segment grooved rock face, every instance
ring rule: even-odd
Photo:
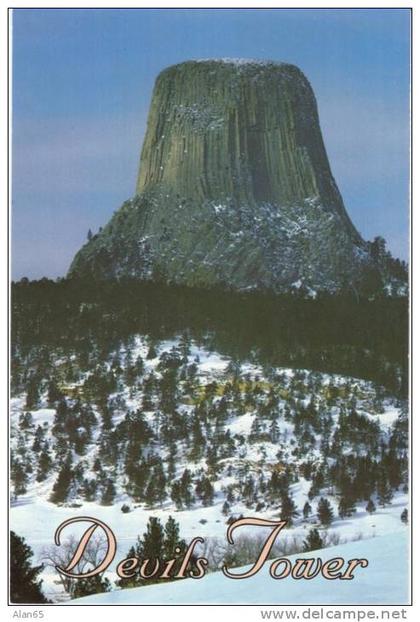
[[[300,70],[292,65],[269,62],[225,60],[188,61],[164,70],[156,80],[141,157],[135,197],[122,206],[104,229],[78,252],[70,269],[71,276],[160,278],[170,282],[207,286],[216,284],[241,289],[265,287],[279,292],[303,283],[314,289],[335,290],[352,282],[365,259],[365,245],[349,219],[330,169],[319,125],[316,101],[309,83]]]

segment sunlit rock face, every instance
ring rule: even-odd
[[[331,172],[320,129],[315,97],[309,82],[298,68],[288,64],[247,60],[222,59],[185,62],[165,69],[156,79],[141,156],[135,197],[123,204],[105,228],[82,248],[74,258],[69,275],[101,278],[131,277],[202,286],[219,285],[235,289],[267,288],[279,292],[304,285],[310,289],[336,291],[355,282],[368,257],[365,245],[348,216]]]

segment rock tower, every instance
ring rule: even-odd
[[[109,223],[77,253],[68,275],[103,279],[127,277],[161,280],[195,286],[222,286],[239,290],[265,288],[280,292],[303,285],[312,289],[333,291],[352,284],[367,256],[366,246],[350,220],[331,172],[320,128],[316,100],[309,82],[298,68],[289,64],[265,61],[223,59],[185,62],[165,69],[156,79],[141,156],[135,196],[116,212]]]

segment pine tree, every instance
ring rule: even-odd
[[[53,486],[52,493],[50,499],[52,502],[57,504],[66,501],[67,497],[69,493],[71,484],[73,480],[72,461],[71,454],[69,453],[65,462],[63,466],[59,472],[58,476]]]
[[[226,499],[229,504],[233,504],[235,501],[235,497],[232,484],[227,487],[227,490]]]
[[[171,489],[171,498],[175,505],[177,509],[182,509],[183,505],[183,501],[182,499],[180,482],[178,480],[174,482],[173,483]]]
[[[34,427],[33,418],[32,414],[29,412],[25,412],[27,413],[22,413],[19,418],[19,427],[23,430],[28,430]]]
[[[401,514],[400,518],[401,520],[404,524],[408,524],[408,511],[406,507]]]
[[[318,518],[324,526],[329,526],[333,519],[334,514],[330,502],[325,498],[321,497],[320,501],[319,501],[317,510]]]
[[[339,517],[342,519],[349,517],[356,512],[356,508],[354,500],[350,497],[342,495],[339,502],[338,511]]]
[[[149,346],[148,352],[146,357],[148,360],[153,359],[154,359],[158,356],[156,348],[153,342],[151,342]]]
[[[214,494],[214,490],[213,486],[210,481],[209,478],[203,475],[201,479],[198,480],[196,486],[195,491],[200,500],[201,500],[204,507],[209,506],[213,504]]]
[[[159,580],[159,575],[164,567],[164,562],[173,559],[177,560],[172,569],[174,575],[178,571],[183,559],[183,554],[187,548],[185,540],[181,539],[179,533],[179,525],[170,515],[163,529],[161,522],[156,517],[151,517],[147,525],[147,531],[143,534],[143,538],[138,538],[136,548],[132,547],[128,553],[127,558],[133,558],[148,559],[152,560],[146,567],[146,571],[151,572],[155,565],[156,558],[160,559],[162,563],[155,576],[147,579],[147,583],[152,583]],[[138,575],[128,579],[122,579],[117,583],[122,588],[145,584],[146,581],[141,579]]]
[[[291,497],[287,494],[283,494],[281,501],[281,508],[280,519],[288,522],[288,526],[290,526],[293,524],[293,519],[299,515],[299,513],[295,504]]]
[[[389,504],[392,499],[393,495],[392,489],[389,484],[387,476],[384,470],[382,470],[379,476],[379,480],[377,484],[377,491],[378,501],[381,506],[384,507]]]
[[[92,577],[82,579],[78,579],[73,583],[71,591],[71,598],[79,598],[90,595],[94,594],[103,593],[111,591],[111,585],[110,581],[106,578],[100,575],[96,575]]]
[[[163,555],[165,560],[167,560],[176,557],[177,553],[176,551],[177,547],[181,552],[186,548],[186,544],[184,540],[180,538],[179,529],[179,525],[170,515],[164,527],[164,544]]]
[[[54,379],[49,382],[48,387],[47,401],[49,406],[52,407],[60,400],[62,400],[64,396],[58,387],[58,386],[55,380]]]
[[[112,505],[114,501],[116,493],[115,486],[112,480],[108,479],[105,485],[101,499],[101,504],[104,505]]]
[[[143,538],[138,540],[136,551],[136,556],[140,559],[147,559],[151,560],[147,569],[151,572],[157,559],[164,561],[164,530],[159,519],[155,517],[150,517],[147,526],[146,531],[143,535]],[[159,572],[155,574],[158,576]]]
[[[308,501],[306,501],[304,505],[302,513],[305,520],[306,519],[307,519],[310,514],[312,514],[312,508]]]
[[[165,500],[167,495],[166,490],[167,481],[163,467],[162,463],[158,463],[154,469],[154,479],[156,487],[156,493],[155,498],[157,503],[162,504]]]
[[[34,437],[34,441],[32,445],[32,449],[35,453],[39,453],[41,451],[43,440],[44,442],[45,436],[45,431],[42,426],[38,425],[35,432]]]
[[[36,479],[39,483],[45,480],[52,467],[53,462],[50,453],[44,448],[39,458],[38,465],[38,469]]]
[[[14,488],[14,492],[15,496],[21,495],[27,493],[28,476],[23,464],[18,460],[13,460],[11,468],[11,480],[13,484]]]
[[[280,435],[280,430],[278,425],[275,419],[271,423],[269,432],[270,436],[270,439],[272,443],[276,443],[279,441]]]
[[[116,583],[119,587],[124,588],[135,587],[133,586],[139,585],[139,578],[135,573],[133,577],[119,579]],[[138,543],[137,547],[131,546],[126,556],[127,559],[132,559],[136,557],[137,553]],[[139,538],[138,541],[139,543]]]
[[[18,536],[13,530],[10,535],[10,599],[12,603],[32,604],[49,602],[44,595],[42,591],[42,580],[38,580],[38,575],[43,571],[43,565],[35,566],[31,566],[31,559],[33,556],[33,552],[29,545],[26,544],[25,539]]]
[[[222,508],[222,512],[224,516],[227,516],[229,514],[231,507],[227,500],[225,500],[223,505]]]
[[[27,393],[25,406],[28,410],[32,410],[36,408],[39,402],[40,392],[39,381],[37,377],[33,375],[30,379],[27,386]]]
[[[191,434],[192,434],[191,443],[190,459],[195,462],[202,456],[205,448],[205,438],[202,431],[200,421],[198,416],[196,415],[193,419]]]
[[[171,439],[168,444],[167,472],[168,482],[172,481],[175,477],[176,473],[176,462],[177,448],[175,442]]]
[[[166,498],[166,479],[162,464],[157,464],[151,471],[149,481],[147,485],[145,495],[144,493],[144,498],[148,506],[153,506],[158,503],[163,503]]]
[[[180,494],[183,502],[186,508],[188,508],[192,505],[194,501],[194,497],[191,490],[192,480],[190,471],[187,469],[185,469],[181,478],[180,483]]]
[[[374,503],[370,497],[369,500],[366,506],[366,511],[370,514],[374,513],[376,511],[376,507]]]
[[[318,493],[318,492],[314,487],[312,484],[308,492],[308,498],[311,502],[313,500]]]
[[[309,551],[316,550],[320,549],[324,547],[324,543],[320,535],[318,530],[315,528],[310,530],[308,536],[304,542],[304,551]]]
[[[97,494],[97,480],[91,479],[92,480],[85,479],[81,488],[81,492],[83,496],[86,501],[95,501]]]
[[[249,504],[253,499],[255,491],[255,482],[252,476],[249,476],[244,483],[242,487],[242,495],[245,501]]]

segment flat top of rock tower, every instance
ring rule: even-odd
[[[267,66],[272,65],[283,66],[287,63],[265,59],[238,58],[232,58],[226,57],[224,58],[216,58],[198,59],[190,61],[191,62],[203,63],[212,62],[222,63],[227,64],[231,64],[236,66],[251,65],[256,65]]]
[[[295,65],[283,62],[265,59],[239,58],[229,58],[220,58],[192,59],[181,62],[168,67],[163,70],[160,75],[183,69],[206,67],[212,68],[224,66],[238,71],[238,73],[259,72],[264,72],[264,69],[279,70],[283,70],[286,74],[303,75],[300,69]]]

